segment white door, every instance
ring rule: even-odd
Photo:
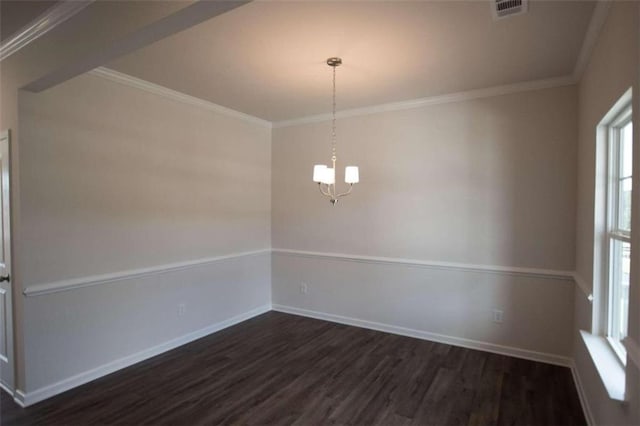
[[[13,332],[12,309],[11,260],[10,217],[10,182],[9,153],[10,135],[9,131],[3,131],[0,135],[0,236],[0,386],[9,392],[13,394],[14,386]]]

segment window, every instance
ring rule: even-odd
[[[622,342],[627,343],[630,274],[631,230],[634,225],[631,220],[632,206],[633,159],[632,114],[632,88],[628,89],[597,125],[595,155],[594,230],[593,297],[589,299],[593,304],[591,333],[581,330],[581,335],[601,379],[611,399],[619,401],[626,401],[626,368],[627,354]]]
[[[612,347],[622,361],[626,363],[626,353],[621,341],[626,337],[628,329],[628,315],[629,297],[631,212],[632,174],[632,120],[631,107],[628,103],[611,121],[607,129],[608,156],[607,167],[607,178],[606,241],[604,245],[606,251],[605,284],[604,305],[607,313],[602,317],[606,322],[603,328]]]

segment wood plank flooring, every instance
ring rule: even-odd
[[[2,425],[170,424],[174,425],[229,424],[265,425],[269,424],[316,425],[326,424],[391,425],[584,425],[585,421],[569,369],[498,355],[274,312],[270,312],[243,323],[105,377],[28,408],[20,409],[3,391],[0,403],[0,418]]]

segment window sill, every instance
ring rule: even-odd
[[[580,333],[590,355],[601,379],[609,395],[610,399],[622,402],[625,402],[625,369],[618,357],[606,340],[606,339],[581,330]]]

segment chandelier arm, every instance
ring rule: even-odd
[[[320,191],[323,195],[328,197],[332,197],[333,196],[329,193],[324,191],[322,187],[323,183],[318,183],[318,187]],[[327,189],[329,189],[328,186],[327,184]]]
[[[337,195],[336,198],[338,198],[349,195],[352,192],[353,186],[352,182],[350,185],[349,183],[349,189],[345,192]]]

